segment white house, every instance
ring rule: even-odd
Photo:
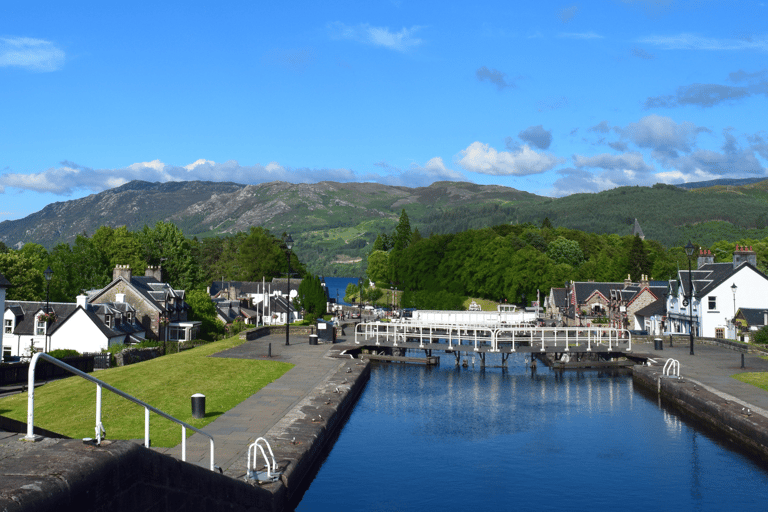
[[[734,253],[732,262],[722,263],[713,263],[714,258],[710,251],[702,250],[698,258],[697,269],[679,271],[677,279],[670,281],[670,289],[667,299],[667,321],[665,333],[690,333],[692,328],[695,336],[718,338],[735,338],[734,319],[740,307],[749,308],[768,309],[768,277],[756,269],[756,255],[751,247],[737,247]],[[689,287],[692,287],[693,296],[688,300]],[[692,315],[693,327],[689,320]]]
[[[59,349],[71,349],[80,352],[99,352],[115,344],[128,344],[140,341],[145,337],[145,330],[137,321],[135,308],[126,303],[88,304],[85,296],[79,296],[77,303],[51,303],[28,301],[5,301],[3,320],[3,357],[16,357],[29,356],[35,351],[49,351]]]
[[[0,273],[0,311],[5,311],[5,305],[6,289],[10,286],[10,282]],[[5,325],[5,321],[3,321],[3,330],[4,332],[6,327]],[[0,353],[0,363],[2,360],[2,353]]]

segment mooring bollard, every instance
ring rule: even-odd
[[[198,393],[191,396],[192,416],[197,419],[201,419],[205,417],[205,395]]]

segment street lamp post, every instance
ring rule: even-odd
[[[359,303],[360,321],[362,324],[362,293],[363,279],[359,277],[358,281],[359,295]]]
[[[49,313],[49,296],[50,284],[52,277],[53,271],[49,265],[44,272],[44,276],[46,281],[46,303],[45,312],[47,316]],[[50,322],[46,320],[45,325],[45,344],[44,351],[47,352],[48,350],[48,342],[49,338],[48,333]]]
[[[736,317],[736,296],[737,286],[734,282],[731,287],[731,288],[733,295],[733,319],[734,339],[738,338],[737,337]]]
[[[694,346],[693,323],[692,319],[693,297],[692,273],[691,264],[691,258],[695,249],[692,243],[689,241],[685,247],[685,251],[688,258],[689,268],[688,280],[689,282],[688,298],[686,302],[688,302],[687,306],[689,309],[689,324],[690,346],[690,355],[694,355]]]
[[[52,277],[53,271],[49,265],[48,268],[44,271],[44,275],[46,282],[47,287],[46,290],[46,306],[45,310],[46,314],[49,313],[49,296],[50,284]]]
[[[289,234],[287,234],[284,239],[285,244],[288,251],[287,255],[288,263],[288,267],[286,311],[286,338],[285,345],[288,346],[289,344],[290,314],[290,302],[291,290],[290,286],[291,262],[291,251],[293,244],[293,240]]]

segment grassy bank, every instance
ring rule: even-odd
[[[289,370],[293,365],[279,362],[220,358],[207,356],[244,343],[238,336],[174,354],[128,366],[95,372],[95,377],[181,420],[201,429],[210,422]],[[49,383],[35,390],[35,425],[73,438],[94,437],[96,385],[77,377],[72,377]],[[109,439],[144,439],[144,409],[106,390],[103,392],[102,421]],[[181,443],[181,426],[150,413],[150,432],[153,446],[171,447]],[[0,399],[0,414],[17,420],[27,422],[27,393]],[[191,415],[190,395],[200,392],[206,396],[206,416],[202,419],[193,419]]]
[[[747,373],[742,373],[734,375],[733,374],[733,378],[746,383],[750,384],[766,391],[768,391],[768,372],[749,372]]]

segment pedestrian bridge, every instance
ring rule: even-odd
[[[430,350],[489,352],[491,353],[538,352],[560,353],[567,352],[631,352],[632,348],[631,332],[624,329],[605,327],[541,327],[525,324],[513,325],[502,323],[494,325],[462,324],[445,324],[419,321],[398,323],[392,322],[368,322],[356,324],[355,333],[355,343],[361,345]]]

